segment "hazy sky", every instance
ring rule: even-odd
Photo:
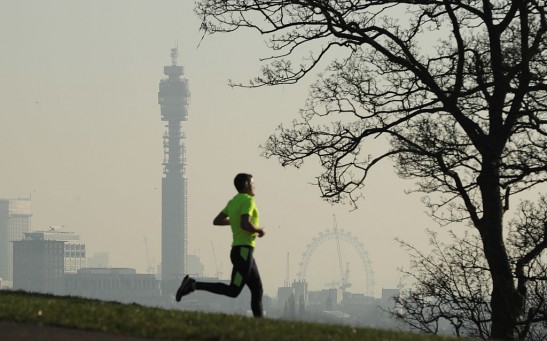
[[[231,267],[228,255],[231,239],[229,228],[212,226],[211,221],[234,193],[232,182],[234,174],[244,171],[254,174],[262,225],[268,226],[268,235],[257,243],[256,257],[267,294],[273,295],[285,279],[287,258],[290,253],[289,279],[295,278],[302,255],[314,236],[332,226],[332,215],[336,214],[338,227],[348,230],[363,243],[374,268],[375,292],[397,286],[400,277],[397,268],[406,264],[406,254],[395,241],[395,236],[419,245],[427,245],[423,230],[437,226],[425,215],[419,195],[405,195],[403,190],[412,188],[412,183],[397,178],[388,164],[373,173],[358,210],[350,211],[351,206],[332,206],[320,200],[318,188],[309,185],[320,172],[316,160],[311,160],[300,170],[282,168],[276,161],[261,158],[259,147],[280,123],[289,124],[304,103],[310,78],[298,85],[258,89],[232,89],[227,84],[229,79],[244,81],[256,75],[260,68],[259,58],[269,56],[262,37],[253,32],[208,36],[201,42],[200,22],[193,12],[194,1],[185,0],[170,1],[120,0],[114,1],[34,0],[0,0],[0,154],[2,158],[0,174],[0,198],[32,197],[33,230],[45,230],[51,225],[60,225],[81,235],[89,256],[96,252],[109,252],[112,267],[132,267],[145,273],[147,264],[144,238],[148,243],[149,262],[160,262],[161,220],[162,136],[164,129],[157,100],[158,84],[163,75],[163,66],[170,64],[170,49],[178,43],[180,58],[192,94],[188,120],[182,129],[186,132],[189,223],[189,252],[200,256],[207,275],[215,274],[214,247],[218,266],[228,275]],[[318,248],[307,269],[311,289],[319,289],[340,277],[335,242],[330,240]],[[351,247],[342,242],[344,264],[349,261],[351,292],[363,292],[364,268]]]

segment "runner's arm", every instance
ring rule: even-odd
[[[250,215],[248,214],[244,214],[242,215],[241,216],[240,225],[243,230],[253,233],[258,233],[258,236],[261,237],[265,234],[265,228],[260,228],[255,226],[250,220]]]
[[[214,218],[213,223],[213,225],[223,226],[227,225],[231,225],[230,224],[229,216],[224,213],[225,212],[221,212]]]

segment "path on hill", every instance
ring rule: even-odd
[[[94,331],[87,331],[70,329],[48,326],[42,326],[26,324],[21,324],[9,321],[0,321],[0,340],[11,341],[76,341],[94,341],[98,340],[105,341],[142,341],[146,339],[115,335]]]

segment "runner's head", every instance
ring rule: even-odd
[[[236,188],[239,193],[245,193],[254,196],[254,183],[253,178],[251,174],[242,173],[238,173],[234,179],[234,184]]]

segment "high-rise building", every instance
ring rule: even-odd
[[[39,240],[46,241],[44,240],[63,241],[64,243],[64,273],[77,273],[78,270],[87,266],[86,261],[86,249],[85,244],[80,241],[80,236],[73,232],[60,230],[60,229],[54,226],[50,226],[49,230],[45,231],[35,231],[28,233],[24,233],[24,240]]]
[[[14,269],[13,288],[33,292],[37,292],[57,294],[63,294],[64,290],[64,242],[55,240],[24,239],[13,242]]]
[[[22,240],[13,241],[13,288],[31,291],[64,294],[64,274],[74,274],[80,269],[86,267],[86,256],[85,245],[79,241],[79,235],[72,232],[58,230],[54,226],[46,231],[25,232]]]
[[[9,281],[13,281],[13,241],[19,240],[23,239],[25,232],[31,232],[31,199],[0,199],[0,278]]]
[[[190,96],[188,80],[182,77],[184,67],[177,65],[178,53],[178,48],[173,48],[171,52],[171,66],[164,66],[164,74],[168,77],[161,80],[159,84],[158,102],[161,107],[161,119],[166,122],[166,130],[164,134],[164,152],[162,188],[162,252],[161,259],[162,291],[164,295],[169,295],[175,292],[181,278],[186,271],[187,237],[187,180],[185,172],[186,159],[185,154],[184,135],[182,131],[182,122],[187,120]]]

